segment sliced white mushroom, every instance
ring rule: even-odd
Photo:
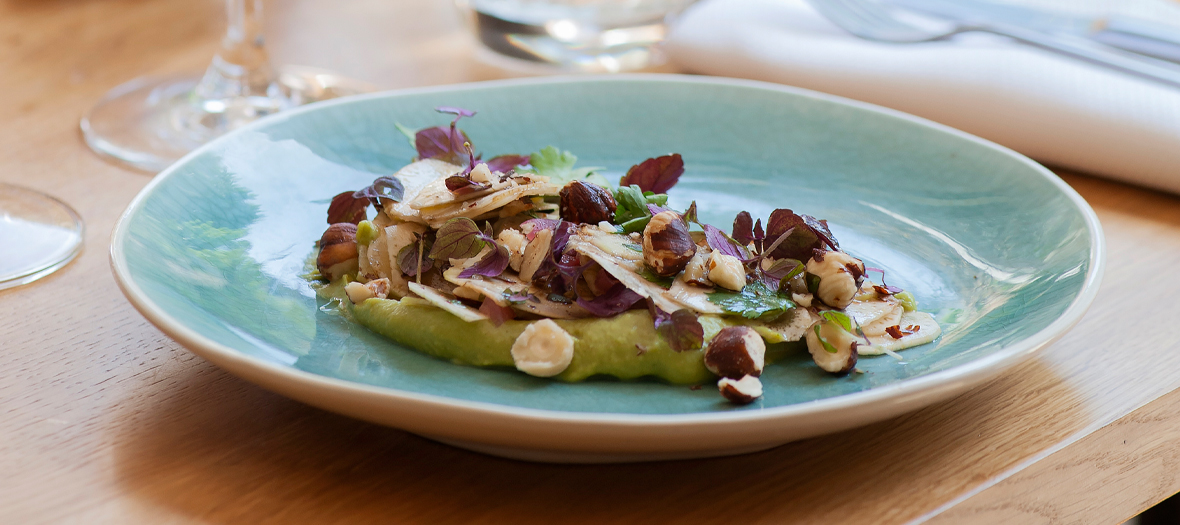
[[[539,377],[550,377],[561,373],[571,364],[574,354],[574,339],[551,319],[544,319],[528,325],[515,341],[511,349],[511,354],[516,368],[528,374]]]
[[[417,235],[422,235],[427,228],[423,225],[415,223],[402,222],[388,226],[384,229],[385,243],[390,270],[389,274],[381,276],[389,279],[391,290],[396,297],[403,297],[409,294],[406,277],[402,272],[397,260],[402,249],[412,244],[415,240]]]
[[[907,329],[912,326],[918,328],[914,332],[897,339],[887,333],[880,336],[870,336],[869,339],[872,345],[858,346],[858,352],[862,355],[879,355],[887,352],[894,352],[931,342],[941,334],[941,328],[929,313],[923,312],[905,312],[901,316],[897,325],[902,329]]]
[[[769,343],[791,342],[803,339],[808,329],[819,320],[819,316],[805,308],[796,308],[772,321],[749,321],[748,325],[756,331]]]
[[[673,300],[682,305],[699,313],[714,314],[719,314],[724,313],[722,309],[708,299],[708,294],[714,291],[712,288],[703,288],[699,286],[688,284],[681,279],[677,278],[673,283],[670,289],[663,293]]]
[[[551,243],[554,233],[552,229],[544,229],[537,232],[533,239],[527,243],[522,256],[519,274],[521,279],[527,282],[531,282],[535,273],[540,267],[544,261],[548,259],[551,249]]]
[[[578,253],[593,260],[630,290],[645,298],[651,298],[658,308],[667,312],[673,312],[681,308],[681,304],[666,296],[664,288],[657,284],[645,279],[635,272],[635,263],[610,255],[588,240],[580,232],[570,237],[569,246]],[[598,232],[597,227],[592,229]]]
[[[528,184],[516,185],[484,195],[476,199],[437,206],[418,209],[419,216],[433,227],[439,228],[449,220],[458,217],[475,218],[498,209],[520,198],[533,195],[556,195],[561,187],[545,182],[536,182]]]
[[[402,201],[398,202],[384,200],[384,211],[391,218],[405,221],[425,223],[419,216],[419,211],[409,205],[427,185],[437,180],[442,180],[462,170],[463,167],[435,159],[426,159],[409,164],[398,171],[393,176],[401,182],[404,188]]]
[[[519,277],[509,272],[505,272],[498,277],[488,277],[480,276],[467,279],[457,277],[461,270],[451,267],[443,275],[446,280],[468,290],[479,293],[501,306],[506,306],[518,311],[549,318],[568,319],[591,317],[590,313],[575,303],[562,303],[550,300],[545,292],[540,289],[522,281]],[[512,295],[531,295],[533,298],[522,301],[510,301],[504,294]]]
[[[467,322],[472,322],[489,319],[488,317],[477,310],[445,296],[435,289],[413,282],[409,282],[408,287],[414,293],[431,304],[452,314]]]

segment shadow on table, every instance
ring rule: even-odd
[[[115,454],[118,479],[131,495],[211,523],[363,522],[524,521],[559,518],[563,522],[732,521],[736,515],[742,520],[815,521],[871,512],[884,522],[900,522],[973,488],[1085,426],[1089,422],[1072,389],[1035,359],[965,396],[892,420],[845,432],[785,445],[767,452],[717,459],[640,464],[581,466],[533,464],[484,456],[439,444],[409,434],[321,411],[256,388],[205,364],[189,368],[172,395],[144,413],[125,415]]]

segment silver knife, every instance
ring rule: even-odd
[[[983,23],[1001,23],[1053,34],[1068,34],[1085,38],[1113,47],[1148,56],[1180,63],[1180,27],[1125,16],[1087,17],[1005,3],[999,3],[982,0],[883,0],[889,4],[927,14],[968,22]]]

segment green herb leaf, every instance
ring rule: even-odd
[[[789,297],[774,290],[761,281],[757,280],[745,286],[741,292],[718,292],[707,294],[709,300],[723,309],[725,313],[733,315],[740,315],[745,318],[772,321],[796,306]]]
[[[647,207],[648,202],[639,186],[620,187],[616,192],[615,197],[617,204],[615,215],[615,223],[622,225],[628,222],[636,219],[649,218],[651,214]]]
[[[402,134],[406,136],[411,147],[416,149],[416,131],[405,126],[395,121],[395,126]]]
[[[539,151],[532,153],[529,157],[530,168],[518,168],[517,172],[530,172],[542,176],[550,177],[552,183],[559,184],[586,178],[595,172],[604,168],[598,167],[586,167],[574,168],[578,157],[570,152],[561,150],[553,146],[548,146]]]
[[[656,284],[665,289],[670,289],[674,282],[675,276],[668,277],[664,277],[657,274],[645,265],[638,273],[643,278],[648,281]]]
[[[848,315],[842,312],[833,310],[828,310],[820,313],[821,317],[828,321],[836,323],[847,332],[851,333],[855,332],[853,327],[854,321]]]
[[[446,259],[451,258],[460,259],[473,257],[482,251],[486,243],[484,236],[475,222],[467,218],[455,218],[446,222],[438,231],[429,255],[433,259]]]
[[[817,323],[814,327],[814,332],[824,349],[826,351],[834,354],[838,352],[836,348],[824,339],[821,333],[821,326]]]

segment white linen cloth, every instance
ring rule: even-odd
[[[690,72],[770,81],[816,90],[889,107],[933,120],[1002,144],[1044,163],[1173,192],[1180,193],[1180,89],[1153,83],[987,34],[964,34],[950,41],[915,44],[881,44],[858,39],[835,27],[802,0],[713,0],[699,4],[683,15],[666,44],[670,60]],[[1180,2],[1133,0],[1106,3],[1074,0],[1066,8],[1100,15],[1103,9],[1180,24]],[[1040,1],[1038,8],[1054,2]]]

